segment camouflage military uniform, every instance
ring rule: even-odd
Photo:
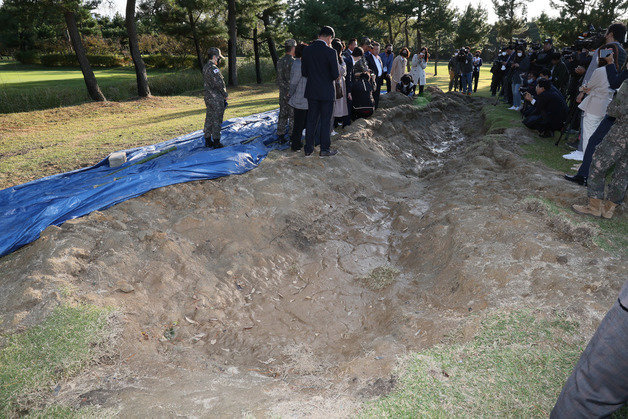
[[[605,177],[611,167],[615,166],[611,181],[609,185],[607,196],[609,201],[619,204],[623,201],[628,183],[628,150],[627,146],[628,138],[628,82],[624,81],[613,101],[608,107],[607,114],[616,118],[615,123],[604,139],[597,147],[593,156],[587,181],[589,198],[604,199]]]
[[[206,106],[206,116],[204,128],[204,135],[207,145],[212,138],[214,145],[220,142],[220,132],[224,114],[225,106],[225,102],[228,96],[226,91],[224,79],[217,66],[210,61],[203,67],[204,91],[204,99]]]
[[[290,75],[292,66],[294,59],[291,55],[287,54],[277,61],[277,83],[279,87],[279,105],[280,107],[277,126],[277,135],[280,137],[286,135],[286,127],[288,124],[289,128],[288,134],[292,132],[293,120],[293,108],[288,104],[290,84]]]

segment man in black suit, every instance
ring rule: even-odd
[[[353,55],[353,51],[356,51],[357,45],[349,55],[345,55],[343,59],[346,65],[346,74],[345,81],[347,96],[346,94],[346,99],[349,113],[345,118],[344,126],[350,126],[352,119],[352,107],[353,105],[351,92],[352,92],[354,80],[354,63],[356,60]],[[360,50],[360,56],[362,53],[360,48]]]
[[[531,115],[525,118],[523,122],[528,128],[540,130],[541,137],[552,137],[555,131],[561,129],[567,116],[568,110],[567,104],[559,91],[553,87],[549,80],[540,78],[537,83],[536,90],[536,97],[527,92],[524,97],[526,101],[528,101],[535,106],[535,112]]]
[[[331,121],[334,102],[336,98],[334,82],[339,76],[337,52],[329,46],[334,36],[334,31],[330,26],[325,26],[320,30],[318,39],[304,49],[301,61],[302,67],[302,75],[307,78],[304,97],[308,100],[308,112],[306,128],[306,142],[304,150],[307,157],[313,153],[316,136],[320,138],[320,157],[337,155],[337,150],[330,148]],[[320,128],[317,134],[316,129],[320,123]]]

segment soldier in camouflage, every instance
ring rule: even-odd
[[[206,116],[204,130],[205,146],[218,148],[222,147],[220,140],[220,132],[228,95],[225,86],[224,79],[218,67],[219,61],[224,58],[219,48],[209,48],[208,53],[209,62],[203,67],[204,93],[204,99],[206,106]]]
[[[587,180],[589,201],[588,205],[573,205],[572,208],[578,213],[609,218],[613,216],[616,207],[621,204],[624,198],[628,184],[628,81],[624,81],[618,91],[615,97],[607,109],[607,115],[616,118],[615,122],[603,141],[596,148],[591,162],[589,176]],[[605,196],[605,184],[606,174],[613,166],[615,167],[606,197]]]
[[[277,82],[279,89],[279,105],[280,107],[277,126],[277,135],[281,142],[286,142],[286,127],[288,127],[288,135],[292,133],[293,119],[293,109],[288,103],[289,99],[290,81],[290,75],[294,59],[294,55],[296,44],[296,40],[290,39],[285,42],[285,54],[277,63]]]

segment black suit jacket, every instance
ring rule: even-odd
[[[378,70],[375,61],[374,55],[370,53],[365,53],[367,64],[372,73],[376,76],[378,75]]]
[[[347,73],[345,78],[346,88],[347,93],[350,93],[352,90],[354,82],[354,76],[353,67],[354,69],[353,59],[351,55],[349,55],[344,57],[344,60],[346,65],[346,69]]]
[[[559,129],[566,118],[568,113],[568,108],[566,103],[560,92],[555,87],[545,91],[536,97],[535,107],[537,112],[547,121],[551,123],[555,128]]]
[[[335,100],[335,90],[333,82],[339,77],[338,65],[338,59],[336,51],[328,46],[324,41],[317,40],[304,49],[301,61],[302,63],[302,75],[307,78],[304,98],[315,100],[331,101]]]

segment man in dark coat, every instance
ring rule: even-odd
[[[345,119],[345,126],[351,125],[352,107],[352,92],[354,80],[354,59],[351,53],[348,55],[344,55],[343,59],[346,65],[346,76],[345,81],[347,96],[346,94],[346,99],[349,112]]]
[[[561,129],[564,122],[567,116],[568,108],[564,98],[557,90],[554,90],[550,81],[546,79],[539,79],[536,88],[537,95],[534,97],[529,93],[525,93],[525,100],[531,102],[535,107],[535,112],[531,115],[525,118],[523,122],[528,128],[539,130],[542,137],[546,137],[553,136],[553,132]]]
[[[306,132],[305,156],[313,154],[316,134],[320,139],[320,157],[337,155],[337,150],[331,149],[330,130],[334,102],[336,98],[334,82],[339,76],[337,52],[329,46],[334,36],[334,31],[330,26],[325,26],[320,30],[318,39],[304,49],[302,59],[302,74],[307,80],[304,97],[308,100],[308,112]],[[320,128],[317,134],[316,129],[320,123]]]
[[[609,417],[628,401],[628,329],[628,281],[625,281],[617,299],[602,321],[580,358],[571,375],[566,382],[550,415],[550,419],[565,419],[604,418]]]
[[[567,90],[569,82],[569,71],[567,67],[563,61],[560,53],[554,53],[551,59],[552,65],[550,69],[551,73],[551,78],[552,82],[556,87],[563,95],[563,96],[567,97]]]

